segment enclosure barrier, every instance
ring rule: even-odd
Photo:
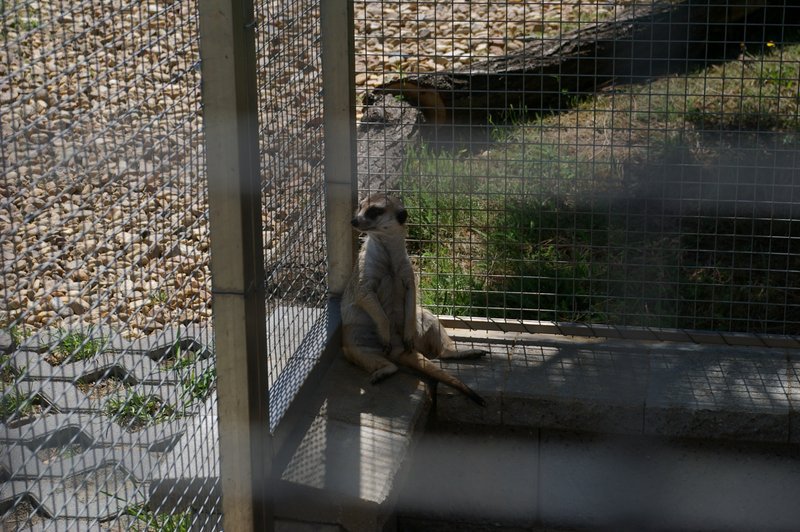
[[[103,525],[134,529],[215,528],[219,522],[219,496],[185,486],[210,481],[219,465],[214,443],[203,439],[203,425],[215,420],[215,347],[211,324],[211,295],[197,7],[195,2],[21,0],[0,2],[0,120],[2,124],[2,160],[0,234],[2,253],[0,325],[2,332],[2,418],[0,422],[0,507],[3,529],[89,529]],[[154,496],[159,486],[166,489],[163,503]]]
[[[353,25],[349,3],[304,1],[70,2],[20,0],[1,3],[2,39],[0,81],[3,168],[0,237],[2,245],[2,459],[0,470],[3,528],[48,528],[217,529],[223,526],[263,529],[271,525],[271,434],[278,435],[275,453],[291,447],[297,427],[290,408],[316,366],[336,325],[328,307],[328,272],[333,291],[340,290],[352,257],[352,235],[346,223],[353,202],[351,133],[339,136],[327,146],[333,225],[325,225],[329,203],[325,199],[323,127],[353,132],[350,41],[335,38]],[[320,23],[329,21],[327,97],[323,114]],[[325,247],[328,234],[341,243],[329,261]]]
[[[476,337],[486,331],[552,333],[797,347],[800,334],[800,166],[798,159],[800,60],[797,7],[783,1],[561,2],[274,0],[250,1],[6,0],[0,3],[0,253],[0,383],[0,509],[3,529],[205,529],[270,527],[277,464],[284,465],[305,433],[299,413],[336,352],[337,304],[355,250],[348,221],[355,199],[377,189],[401,194],[410,212],[409,239],[423,303]]]
[[[787,2],[691,0],[675,2],[369,2],[356,11],[356,76],[360,106],[359,183],[363,190],[389,189],[401,192],[410,208],[410,247],[419,268],[422,301],[439,313],[483,320],[520,320],[607,325],[617,328],[691,330],[795,338],[800,331],[798,260],[798,128],[797,7]]]

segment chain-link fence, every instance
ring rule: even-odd
[[[475,318],[583,322],[625,326],[796,335],[800,332],[798,108],[800,80],[797,9],[784,2],[671,2],[355,1],[354,9],[360,194],[371,188],[400,190],[411,212],[410,247],[420,274],[421,301],[439,313]],[[211,323],[208,213],[200,82],[198,7],[196,1],[0,0],[0,154],[4,171],[0,183],[0,375],[2,382],[0,433],[0,508],[3,528],[220,529],[215,343]],[[271,427],[275,428],[328,340],[328,245],[324,176],[320,1],[264,0],[255,4],[256,65]]]
[[[797,7],[785,2],[712,1],[641,2],[624,1],[559,2],[356,2],[356,66],[361,122],[359,179],[362,188],[398,189],[411,210],[410,245],[420,274],[421,300],[439,313],[475,318],[577,322],[650,329],[700,329],[727,333],[800,334],[800,212],[799,127],[800,45]]]
[[[258,60],[258,78],[260,145],[262,172],[262,197],[267,293],[267,341],[269,356],[270,405],[271,427],[275,427],[321,352],[327,337],[327,314],[325,208],[323,161],[323,121],[319,2],[306,0],[273,0],[257,4],[256,52]]]
[[[0,494],[3,528],[219,529],[220,515],[215,345],[212,329],[209,224],[201,92],[199,2],[21,1],[1,2],[0,90],[3,168],[0,237],[3,252],[0,319],[2,346],[2,396]],[[320,354],[328,335],[326,274],[319,1],[254,2],[263,242],[266,277],[266,345],[273,430]]]
[[[2,126],[0,200],[2,372],[0,502],[3,529],[186,529],[190,526],[215,526],[217,500],[179,489],[182,481],[212,476],[216,460],[202,422],[213,417],[215,376],[214,347],[210,327],[211,307],[196,2],[128,1],[6,0],[0,3],[0,120]]]

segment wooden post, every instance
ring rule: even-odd
[[[266,531],[274,529],[271,486],[271,442],[269,428],[265,311],[264,266],[262,235],[255,48],[255,23],[252,0],[200,0],[200,49],[202,64],[203,101],[208,181],[211,263],[220,442],[220,470],[224,530],[229,531]]]
[[[349,222],[353,214],[357,197],[355,151],[355,113],[353,22],[353,6],[350,0],[325,0],[320,3],[321,43],[323,78],[323,104],[325,143],[326,216],[328,268],[328,283],[330,295],[335,298],[340,297],[343,292],[351,271],[354,255],[354,234]]]

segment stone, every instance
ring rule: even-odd
[[[73,299],[66,305],[71,309],[73,313],[77,315],[81,315],[87,312],[90,308],[89,302],[84,299]]]

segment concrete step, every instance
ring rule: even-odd
[[[477,331],[455,331],[455,337],[461,347],[486,346],[492,351],[485,359],[441,364],[487,399],[489,407],[479,410],[454,391],[439,386],[437,418],[440,422],[514,428],[540,428],[598,433],[782,443],[800,443],[800,349],[784,347],[763,347],[671,342],[636,341]]]
[[[452,530],[517,532],[548,529],[630,531],[796,531],[800,513],[795,496],[800,490],[800,450],[797,445],[675,439],[657,437],[565,432],[542,429],[496,429],[489,431],[483,426],[469,429],[426,432],[416,446],[397,504],[398,531]]]

